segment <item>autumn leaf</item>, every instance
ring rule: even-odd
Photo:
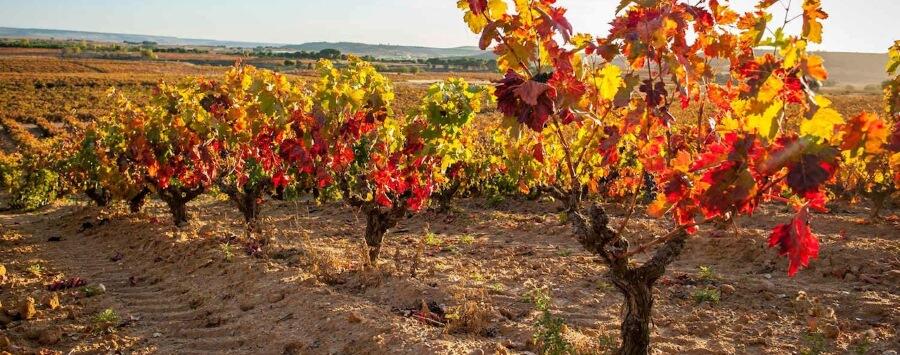
[[[863,153],[876,154],[884,151],[883,145],[886,145],[889,134],[889,129],[884,121],[875,113],[864,112],[851,118],[849,122],[842,127],[841,132],[841,149],[854,152],[862,147]]]
[[[559,8],[551,8],[549,13],[538,7],[535,8],[546,22],[550,23],[563,38],[566,43],[570,43],[573,32],[573,28],[570,22],[565,17],[565,9]]]
[[[809,55],[804,62],[805,72],[811,77],[815,79],[820,81],[824,81],[828,79],[828,74],[824,66],[824,60],[821,56],[815,55]]]
[[[821,192],[822,185],[832,177],[836,169],[836,165],[834,161],[827,160],[817,155],[811,154],[803,154],[798,160],[788,166],[787,184],[795,194],[806,197],[809,199],[817,199],[817,195]]]
[[[682,201],[690,191],[691,184],[687,176],[682,173],[673,173],[661,184],[662,188],[662,193],[658,195],[656,200],[648,206],[647,212],[651,216],[657,218],[661,217],[670,210],[675,205]]]
[[[549,85],[532,80],[528,80],[518,86],[513,90],[516,95],[527,104],[533,106],[538,105],[538,98],[550,89]]]
[[[608,64],[603,68],[598,70],[595,75],[595,79],[593,82],[601,97],[606,100],[613,100],[616,96],[620,88],[624,87],[625,83],[621,75],[621,69],[617,66],[613,64]]]
[[[774,98],[778,95],[784,86],[784,82],[778,76],[774,75],[770,75],[767,79],[762,86],[759,91],[758,97],[759,101],[766,103],[772,102]]]
[[[542,143],[538,142],[539,143],[535,144],[532,150],[532,155],[535,160],[541,163],[544,163],[544,148]]]
[[[818,43],[822,43],[822,25],[820,20],[828,18],[828,14],[821,10],[821,0],[804,0],[803,9],[803,27],[802,31],[803,37],[811,42]]]
[[[844,119],[840,113],[834,109],[830,107],[830,102],[823,98],[816,97],[820,107],[815,112],[811,118],[803,120],[800,125],[800,134],[803,135],[817,137],[823,140],[831,140],[834,135],[836,127],[844,123]]]
[[[616,8],[615,12],[618,13],[625,9],[626,8],[633,2],[635,1],[631,0],[621,0],[619,4]]]
[[[519,123],[525,124],[534,131],[538,132],[542,131],[550,116],[555,113],[556,109],[554,99],[557,92],[550,85],[533,80],[526,80],[510,69],[504,79],[497,82],[499,84],[495,90],[499,110],[507,116],[516,118]]]
[[[771,104],[760,114],[748,116],[747,127],[754,129],[763,137],[770,139],[774,138],[778,134],[779,126],[779,113],[781,113],[783,108],[783,103],[780,101],[776,101]]]
[[[749,170],[732,161],[728,161],[713,169],[710,169],[700,180],[709,186],[700,196],[700,206],[706,218],[713,218],[731,211],[744,211],[750,207],[750,198],[757,190],[757,184]]]
[[[817,239],[810,231],[808,220],[808,209],[804,207],[797,213],[789,224],[781,224],[775,227],[770,235],[769,244],[771,248],[778,247],[780,255],[788,257],[789,262],[788,275],[793,277],[801,267],[808,266],[810,259],[818,258],[819,248],[819,243]]]
[[[497,28],[498,22],[492,21],[485,26],[482,32],[481,37],[479,43],[479,48],[485,51],[498,36]]]
[[[486,0],[468,0],[468,4],[471,11],[476,15],[482,15],[486,9],[488,5]]]
[[[889,59],[885,67],[886,72],[890,75],[894,75],[894,74],[900,67],[900,40],[898,40],[894,42],[894,44],[889,50]]]

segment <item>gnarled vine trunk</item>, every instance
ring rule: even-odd
[[[583,194],[582,188],[580,186],[566,190],[553,186],[541,188],[543,191],[550,194],[554,198],[561,201],[563,204],[563,211],[570,214],[576,212],[581,203]]]
[[[453,198],[459,190],[461,186],[460,180],[454,180],[451,185],[440,191],[434,195],[434,199],[436,199],[438,203],[438,211],[442,213],[449,211],[451,208],[451,203]]]
[[[85,190],[85,194],[99,207],[107,207],[110,203],[112,199],[111,194],[108,190],[100,187],[93,187]]]
[[[393,206],[389,208],[381,206],[377,202],[364,200],[355,195],[351,190],[349,179],[345,176],[341,176],[338,180],[338,186],[343,194],[343,198],[352,206],[361,209],[366,216],[366,228],[364,236],[368,249],[368,256],[370,264],[375,264],[379,256],[381,247],[384,237],[388,230],[396,226],[400,219],[405,216],[407,209],[405,203],[399,203],[395,202]]]
[[[178,227],[182,227],[188,225],[190,216],[187,211],[186,204],[204,192],[205,188],[203,187],[199,187],[191,189],[171,186],[158,192],[160,197],[169,207],[174,223]]]
[[[144,206],[146,201],[146,197],[150,194],[151,190],[145,187],[134,196],[129,199],[129,211],[132,213],[140,213]]]
[[[688,234],[681,228],[660,246],[652,257],[642,265],[638,266],[632,264],[628,255],[629,243],[625,238],[609,227],[609,218],[601,206],[595,204],[591,207],[587,216],[577,211],[572,214],[572,220],[580,243],[589,251],[599,255],[609,268],[609,276],[611,281],[624,297],[623,317],[620,329],[622,344],[617,353],[625,355],[648,354],[650,349],[650,325],[652,313],[653,299],[652,289],[655,283],[665,272],[666,267],[678,257],[683,250]]]
[[[260,231],[259,217],[260,217],[262,202],[262,196],[266,189],[267,185],[263,183],[251,184],[246,185],[241,189],[226,185],[222,185],[221,188],[228,196],[242,214],[247,227],[250,232],[256,232]]]
[[[406,213],[406,208],[395,206],[391,208],[385,208],[380,206],[373,202],[367,202],[363,205],[363,209],[366,215],[366,229],[364,237],[369,250],[369,261],[374,264],[378,259],[384,236],[389,229],[395,227],[400,220]]]

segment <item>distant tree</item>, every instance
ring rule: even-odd
[[[146,59],[153,60],[159,59],[155,52],[150,48],[146,48],[141,50],[141,56]]]
[[[341,53],[340,51],[335,49],[328,48],[322,50],[318,52],[318,58],[321,59],[340,59],[341,57]]]

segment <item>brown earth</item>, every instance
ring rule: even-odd
[[[13,321],[0,332],[0,349],[15,353],[38,352],[41,348],[64,353],[104,353],[115,350],[127,353],[394,354],[478,354],[538,352],[532,337],[540,314],[526,296],[536,288],[545,288],[552,297],[552,313],[566,322],[562,334],[581,353],[603,353],[616,344],[621,297],[605,279],[603,266],[579,247],[567,225],[561,223],[554,202],[509,200],[494,205],[479,199],[458,201],[452,214],[427,212],[406,220],[388,235],[382,260],[375,269],[364,266],[361,239],[364,217],[338,204],[315,205],[296,202],[271,202],[264,207],[266,235],[271,241],[260,257],[249,256],[250,245],[240,235],[242,228],[234,208],[216,197],[205,197],[191,205],[196,218],[191,228],[174,230],[160,202],[153,202],[145,213],[135,215],[83,206],[83,202],[65,202],[35,213],[0,215],[0,262],[7,270],[0,287],[0,301],[6,310],[15,310],[29,295],[38,302],[34,319]],[[786,261],[767,247],[767,229],[790,218],[785,207],[772,205],[724,230],[707,228],[698,233],[655,290],[654,353],[723,354],[727,353],[780,354],[819,350],[823,353],[879,353],[900,348],[900,238],[896,214],[870,225],[865,208],[835,206],[830,214],[815,215],[812,223],[822,242],[821,257],[793,278],[786,277]],[[60,309],[46,305],[48,283],[74,277],[86,280],[89,287],[59,291]],[[632,222],[627,231],[645,237],[667,230],[666,222],[641,217]],[[410,317],[425,302],[450,315],[439,324]],[[119,318],[110,329],[95,316],[110,308]],[[698,304],[700,297],[718,291],[722,299]],[[87,298],[102,283],[107,292]]]

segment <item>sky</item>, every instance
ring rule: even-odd
[[[477,36],[470,33],[463,22],[455,0],[145,0],[0,0],[0,27],[38,28],[171,36],[191,38],[291,44],[319,41],[341,41],[438,47],[477,46]],[[818,50],[884,53],[894,40],[900,39],[900,26],[896,15],[900,13],[900,0],[823,0],[823,7],[831,16],[825,23],[824,43],[811,49]],[[576,31],[604,35],[619,0],[558,0],[559,4],[569,9],[569,18]],[[732,0],[735,7],[745,9],[752,7],[756,0]],[[793,0],[795,11],[799,11],[800,0]],[[799,18],[792,26],[799,26]]]

